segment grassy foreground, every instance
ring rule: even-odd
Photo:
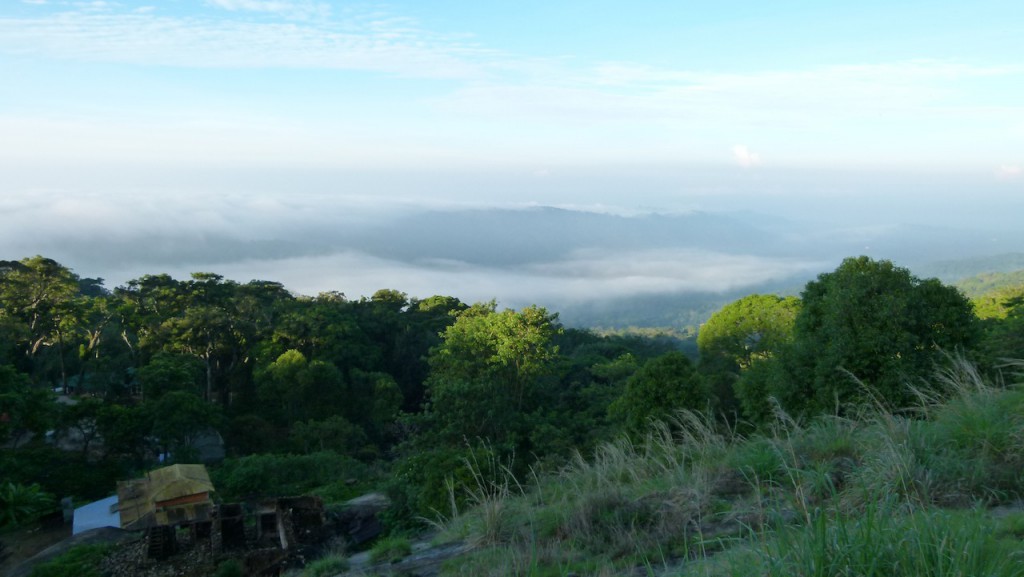
[[[917,407],[895,412],[876,407],[864,408],[856,418],[825,416],[799,423],[780,413],[769,432],[741,436],[700,415],[686,412],[670,423],[658,425],[642,442],[620,441],[605,445],[590,457],[579,456],[560,472],[517,481],[500,462],[473,463],[477,482],[468,491],[471,508],[441,517],[442,540],[465,539],[477,545],[471,554],[448,562],[444,575],[543,576],[589,575],[812,576],[1024,576],[1024,509],[1017,502],[1024,493],[1024,388],[987,383],[971,364],[953,358],[928,388],[941,394],[920,395]]]

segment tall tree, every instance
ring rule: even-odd
[[[671,352],[647,362],[626,381],[626,388],[621,397],[608,408],[612,418],[622,423],[628,432],[639,435],[648,431],[651,420],[665,420],[678,411],[684,409],[701,411],[708,408],[711,401],[708,387],[686,355],[680,352]]]
[[[40,256],[23,259],[17,263],[7,262],[4,267],[0,267],[0,316],[8,327],[20,340],[25,356],[33,361],[44,347],[54,345],[58,347],[59,361],[63,369],[64,340],[70,325],[69,317],[73,316],[72,301],[79,292],[79,279],[72,271],[53,260]],[[66,371],[62,371],[62,378],[66,386]]]
[[[441,343],[430,356],[431,373],[428,382],[431,413],[446,436],[455,439],[480,437],[495,442],[512,442],[523,433],[524,417],[532,408],[534,390],[540,380],[553,374],[558,351],[551,338],[562,329],[557,324],[557,316],[540,307],[527,307],[518,312],[511,310],[497,312],[494,301],[472,306],[459,314],[455,322],[444,331]]]
[[[846,259],[834,272],[823,274],[808,284],[802,294],[803,305],[796,317],[793,341],[763,367],[744,376],[740,384],[745,405],[753,406],[761,402],[750,395],[774,396],[786,410],[797,413],[829,412],[871,398],[896,407],[906,406],[913,398],[907,385],[930,374],[942,351],[969,348],[978,340],[978,327],[969,301],[954,288],[945,286],[935,279],[920,280],[888,260],[876,261],[864,256]]]
[[[754,359],[767,357],[792,338],[794,322],[800,307],[800,300],[795,297],[782,297],[775,295],[752,294],[730,303],[712,315],[700,328],[697,339],[702,361],[721,358],[741,370],[748,368]]]

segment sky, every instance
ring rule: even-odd
[[[749,209],[873,224],[877,218],[922,221],[999,218],[1010,224],[1024,207],[1024,4],[1016,0],[827,2],[823,1],[502,1],[428,0],[384,3],[305,0],[221,0],[107,1],[5,0],[0,5],[0,238],[1,258],[70,253],[66,248],[98,237],[119,238],[144,252],[149,232],[288,240],[300,235],[307,218],[352,225],[416,207],[555,206],[615,212]],[[140,258],[89,262],[81,274],[123,280],[171,262]],[[307,291],[328,290],[308,270],[283,280]],[[205,263],[183,258],[175,272]],[[443,277],[423,289],[444,291]]]

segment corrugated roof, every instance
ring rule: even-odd
[[[76,535],[82,532],[101,527],[119,527],[118,508],[118,497],[115,495],[102,500],[96,501],[75,509],[74,513],[72,534]]]

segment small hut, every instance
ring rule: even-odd
[[[145,477],[118,483],[118,497],[121,528],[128,530],[145,530],[147,534],[149,555],[155,558],[161,558],[175,552],[175,526],[189,526],[196,537],[208,537],[216,508],[212,499],[214,488],[204,465],[173,465],[149,472]]]

